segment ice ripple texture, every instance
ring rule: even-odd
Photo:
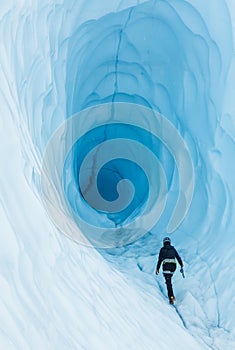
[[[204,282],[205,300],[213,299],[213,312],[210,304],[205,301],[204,306],[208,320],[213,326],[231,331],[235,328],[234,311],[234,301],[227,312],[227,300],[234,300],[234,273],[231,269],[234,261],[234,226],[233,201],[235,189],[233,157],[235,153],[234,144],[234,118],[235,109],[233,100],[234,62],[234,49],[232,5],[229,1],[172,1],[129,2],[125,4],[116,2],[99,6],[92,2],[88,5],[84,2],[43,2],[33,4],[21,2],[14,7],[9,4],[1,5],[1,35],[4,39],[4,49],[1,59],[3,88],[1,93],[6,99],[18,126],[25,166],[25,176],[40,194],[41,163],[48,145],[58,127],[77,113],[96,106],[122,103],[138,105],[155,111],[164,116],[179,133],[187,146],[190,154],[195,176],[194,195],[186,217],[174,234],[175,239],[184,247],[187,261],[193,273],[197,273]],[[164,166],[167,188],[171,195],[161,218],[151,230],[154,235],[165,231],[178,198],[179,175],[173,158],[158,139],[156,146],[158,159]],[[74,181],[82,153],[82,146],[77,142],[66,159],[62,174],[55,174],[63,180],[63,193],[69,205],[74,206]],[[117,179],[113,182],[109,179],[110,172],[125,176],[130,166],[124,161],[108,164],[101,174],[99,189],[108,200],[115,200]],[[145,176],[140,170],[136,185],[141,191],[133,209],[138,212],[138,207],[147,197],[148,188]],[[112,131],[107,128],[100,133],[91,135],[83,142],[84,149],[95,144],[94,139],[112,135]],[[129,216],[129,210],[122,217],[109,213],[110,224],[119,224]],[[32,142],[36,161],[33,170],[27,145],[28,137]],[[136,141],[141,143],[150,136],[132,130]],[[106,217],[98,213],[93,216],[96,225],[106,222]],[[108,179],[115,190],[111,194],[104,191]],[[82,214],[86,220],[91,210],[87,205],[87,216],[85,209]],[[140,169],[132,164],[132,175]],[[230,289],[224,293],[224,284],[229,285]],[[128,136],[126,126],[122,131]],[[148,251],[148,238],[145,242]],[[53,149],[56,158],[57,149]]]

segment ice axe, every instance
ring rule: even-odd
[[[181,273],[183,278],[185,278],[184,271],[183,267],[181,267],[180,272]]]

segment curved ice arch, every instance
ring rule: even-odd
[[[112,20],[121,16],[126,20],[129,9],[119,13],[119,8],[106,1],[103,6],[94,7],[95,1],[86,7],[84,2],[77,8],[75,2],[56,3],[40,2],[19,4],[11,13],[12,18],[22,13],[20,24],[9,26],[6,17],[2,16],[2,24],[6,23],[4,34],[7,42],[18,43],[15,60],[8,63],[5,59],[2,66],[10,72],[16,84],[8,88],[12,90],[12,107],[20,118],[26,120],[37,152],[41,157],[46,144],[55,130],[70,113],[90,105],[113,100],[131,101],[151,106],[165,115],[180,131],[190,148],[196,171],[196,190],[190,213],[181,228],[181,232],[189,232],[195,243],[195,251],[208,259],[226,255],[225,259],[214,264],[212,270],[216,271],[219,266],[229,264],[233,261],[234,223],[233,206],[234,187],[232,161],[234,154],[234,90],[233,86],[234,76],[234,39],[232,35],[231,16],[234,24],[234,5],[232,1],[171,1],[153,1],[140,5],[135,2],[130,5],[138,5],[131,11],[135,17],[135,10],[153,22],[159,13],[163,28],[172,28],[176,40],[172,51],[151,61],[153,51],[142,50],[136,31],[132,31],[137,43],[133,48],[136,59],[129,63],[119,64],[118,46],[123,56],[125,51],[121,44],[115,46],[115,53],[112,58],[114,74],[110,81],[103,79],[96,66],[89,66],[89,55],[91,42],[97,39],[85,30],[83,40],[80,31],[105,22],[120,34],[123,27],[122,22],[114,26]],[[94,71],[98,74],[87,80],[86,94],[79,95],[86,81],[86,71]],[[230,328],[234,326],[234,320],[223,313],[220,318]],[[165,36],[158,33],[155,39],[159,46],[166,47]],[[104,62],[109,62],[106,46],[101,45]],[[32,176],[34,181],[38,187],[39,169],[36,167]],[[184,61],[177,59],[175,69],[169,65],[180,54]],[[168,176],[173,178],[174,170],[171,164]],[[73,53],[73,48],[81,45],[77,55]],[[17,95],[20,109],[14,108]],[[164,230],[167,217],[158,229]],[[218,281],[218,289],[224,284],[221,277]],[[226,300],[221,293],[221,304],[226,304]],[[27,134],[22,132],[22,145]],[[192,241],[186,234],[185,243]],[[172,194],[176,188],[172,179]],[[132,88],[124,81],[132,81]],[[231,299],[234,293],[231,286],[230,293]],[[177,79],[172,81],[172,72]],[[23,155],[27,160],[27,149]],[[134,79],[137,71],[139,80]],[[170,204],[169,213],[172,208],[173,200]],[[99,84],[103,89],[94,88]],[[4,3],[7,12],[10,8]],[[66,92],[63,86],[67,81]],[[26,163],[26,176],[29,170]],[[152,62],[156,70],[151,69]],[[129,75],[129,69],[135,73]],[[121,65],[123,72],[119,73]],[[92,14],[89,6],[93,7]],[[22,122],[21,130],[25,127]]]

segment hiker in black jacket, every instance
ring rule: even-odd
[[[162,263],[163,265],[163,274],[165,278],[168,293],[169,301],[172,305],[174,303],[175,297],[173,291],[171,279],[176,269],[176,258],[182,269],[183,267],[183,262],[175,248],[171,245],[171,241],[169,237],[165,237],[163,240],[163,246],[160,251],[157,265],[156,270],[156,275],[158,275]]]

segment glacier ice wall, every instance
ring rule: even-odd
[[[235,327],[233,302],[228,313],[227,306],[228,300],[234,301],[234,273],[231,269],[234,259],[234,234],[233,199],[235,194],[234,167],[232,160],[234,153],[234,119],[235,108],[233,100],[234,56],[234,4],[230,1],[154,1],[104,2],[101,6],[95,2],[54,2],[44,1],[37,3],[19,2],[15,7],[5,4],[1,6],[1,34],[4,38],[4,50],[0,61],[8,81],[7,87],[13,96],[8,101],[11,105],[18,125],[23,156],[25,160],[25,176],[35,189],[35,193],[40,193],[41,162],[48,143],[59,126],[75,114],[98,105],[121,102],[138,105],[157,111],[167,119],[180,134],[189,150],[195,174],[195,186],[191,205],[184,221],[173,234],[174,240],[182,247],[189,272],[203,281],[204,307],[210,325],[231,331]],[[99,189],[109,202],[117,197],[116,186],[119,180],[131,173],[130,179],[139,191],[133,207],[120,215],[107,215],[93,210],[81,200],[83,218],[87,219],[92,217],[95,223],[118,225],[127,219],[130,214],[142,215],[138,209],[148,196],[148,185],[145,175],[136,165],[119,160],[103,168],[99,178]],[[153,241],[164,235],[177,200],[179,175],[172,157],[158,139],[148,141],[151,149],[156,148],[156,153],[165,170],[169,196],[165,211],[151,231],[151,236],[144,236],[137,255],[152,253]],[[64,195],[69,206],[78,205],[74,199],[78,192],[77,172],[87,150],[97,145],[97,139],[105,140],[113,137],[113,131],[106,127],[100,130],[96,124],[97,133],[90,134],[76,143],[67,158],[62,174]],[[124,135],[141,143],[150,136],[137,130],[123,128]],[[32,168],[32,156],[27,148],[28,142],[33,144],[35,164]],[[226,292],[224,285],[231,287]],[[56,148],[53,154],[56,160]]]

